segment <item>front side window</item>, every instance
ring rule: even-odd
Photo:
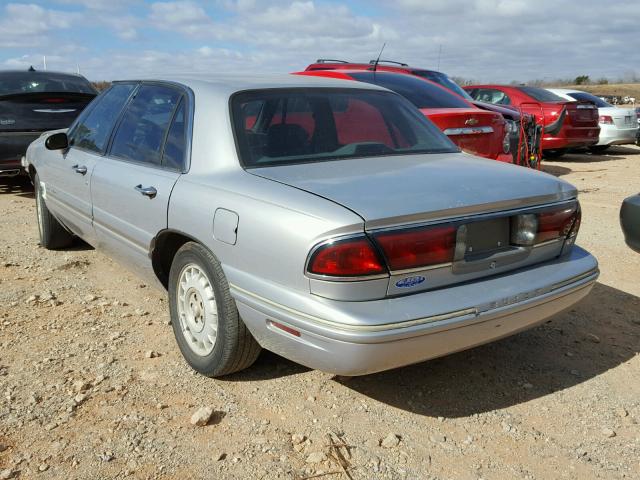
[[[91,110],[77,122],[70,133],[70,145],[76,147],[99,153],[103,153],[110,134],[115,123],[135,86],[134,84],[116,84],[95,100],[90,106]]]
[[[348,158],[454,152],[459,151],[455,145],[407,101],[398,95],[388,92],[352,89],[298,89],[253,91],[236,94],[231,101],[232,114],[240,159],[246,168],[277,165],[347,159]]]
[[[178,90],[168,87],[156,85],[142,85],[128,106],[118,127],[111,148],[110,155],[132,161],[157,165],[161,165],[162,149],[167,131],[177,105],[181,98],[181,94]]]
[[[511,104],[511,100],[509,96],[504,92],[500,90],[487,88],[478,88],[473,90],[471,94],[473,98],[477,101],[487,103],[501,105],[507,105]]]

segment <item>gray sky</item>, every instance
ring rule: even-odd
[[[383,43],[387,44],[383,57],[403,61],[415,66],[436,68],[441,45],[440,69],[448,74],[481,81],[498,81],[567,78],[587,73],[593,79],[604,77],[616,78],[635,73],[640,76],[640,0],[396,0],[391,2],[354,0],[339,2],[312,0],[230,0],[146,2],[141,0],[51,0],[38,2],[0,1],[0,68],[41,67],[45,54],[50,69],[75,71],[77,67],[92,80],[121,78],[156,73],[288,72],[302,69],[320,56],[366,62],[375,58]]]

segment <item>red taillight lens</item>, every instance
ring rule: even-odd
[[[64,103],[66,99],[62,98],[46,98],[42,100],[42,103]]]
[[[614,123],[612,117],[608,115],[603,115],[599,116],[599,123],[604,124],[611,125]]]
[[[387,273],[382,261],[370,241],[366,238],[355,238],[329,243],[318,248],[313,254],[308,265],[308,271],[314,274],[343,277],[354,276],[363,276],[383,273]]]
[[[538,219],[538,234],[537,232],[535,243],[542,243],[546,241],[569,236],[569,234],[577,234],[577,228],[579,228],[580,216],[580,210],[578,206],[573,205],[568,207],[545,211],[539,214]]]
[[[452,262],[454,257],[456,242],[456,227],[451,226],[431,227],[405,231],[376,233],[375,238],[385,254],[390,270],[401,270]]]

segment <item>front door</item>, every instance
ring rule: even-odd
[[[114,125],[135,85],[131,84],[117,84],[95,100],[70,129],[68,134],[70,147],[65,151],[51,151],[51,157],[40,167],[47,170],[44,177],[50,180],[44,187],[48,208],[71,230],[89,243],[95,244],[95,235],[92,223],[92,210],[90,182],[95,165],[101,160]]]
[[[95,166],[91,182],[94,226],[99,247],[145,278],[155,278],[149,257],[151,242],[158,232],[167,227],[167,213],[171,192],[183,169],[184,146],[185,102],[182,91],[171,86],[143,83],[127,107],[116,130],[107,156]]]

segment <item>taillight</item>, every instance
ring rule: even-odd
[[[62,98],[46,98],[41,100],[42,103],[64,103],[66,99]]]
[[[402,270],[448,263],[453,261],[456,243],[456,226],[435,226],[403,231],[383,232],[375,234],[374,238],[380,246],[385,256],[390,270]]]
[[[340,240],[322,245],[315,250],[309,261],[307,269],[309,273],[321,275],[340,277],[351,277],[371,275],[386,273],[386,269],[375,248],[365,236],[351,239]]]
[[[613,120],[612,116],[606,115],[602,115],[600,116],[599,117],[599,123],[604,124],[611,125],[614,123]]]
[[[538,216],[538,230],[535,241],[536,244],[563,237],[566,238],[572,235],[577,235],[577,230],[579,226],[581,216],[578,204],[570,206],[541,212]]]

